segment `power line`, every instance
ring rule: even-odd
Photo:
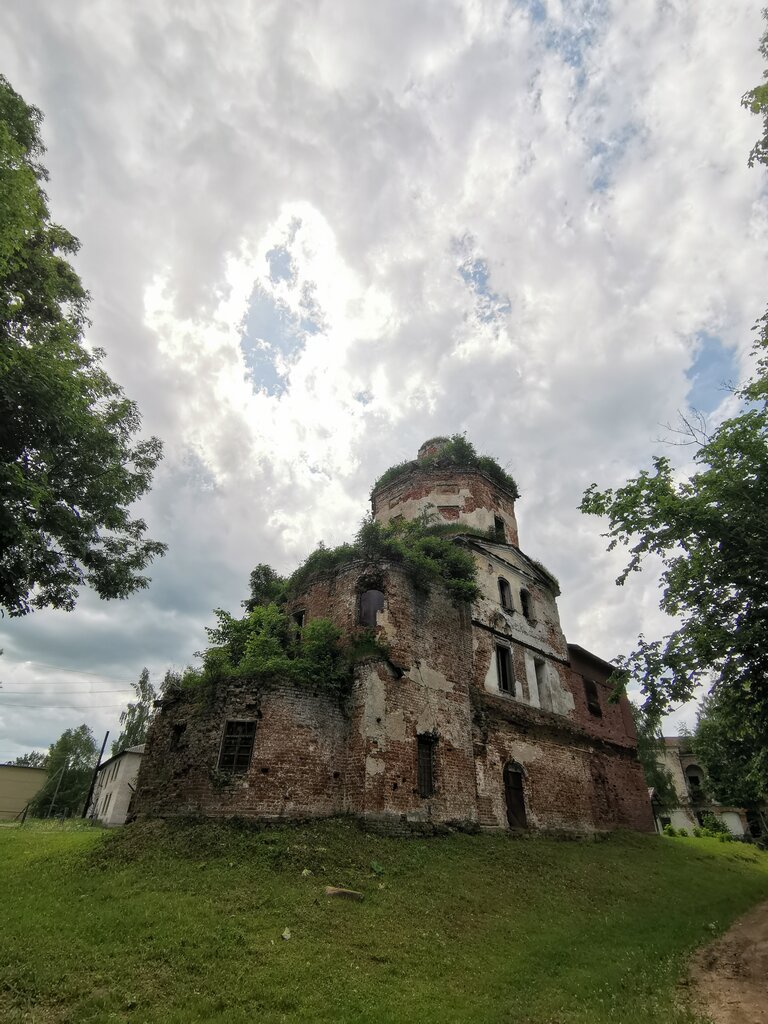
[[[62,695],[70,696],[71,695],[90,695],[102,693],[114,693],[125,692],[121,689],[112,688],[101,690],[62,691]],[[5,690],[0,683],[0,696],[8,694],[34,696],[36,692],[40,692],[44,696],[48,696],[53,695],[48,692],[41,691],[25,690]]]
[[[41,708],[48,709],[88,710],[92,709],[123,708],[126,704],[94,705],[85,704],[77,705],[54,705],[38,703],[34,704],[12,703],[10,704],[0,703],[0,710],[7,708],[33,708],[37,709]]]

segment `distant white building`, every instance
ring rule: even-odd
[[[103,763],[99,768],[88,816],[106,826],[123,825],[127,818],[144,749],[144,744],[127,748]]]
[[[652,804],[657,828],[660,832],[666,824],[672,825],[676,829],[683,828],[689,831],[703,824],[703,815],[710,811],[723,821],[733,835],[740,838],[749,832],[746,810],[713,803],[703,790],[704,776],[687,736],[676,737],[664,737],[665,748],[659,764],[670,772],[678,800],[678,806],[674,808],[665,808],[661,806],[656,796],[652,794]]]

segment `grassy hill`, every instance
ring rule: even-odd
[[[370,835],[344,819],[308,826],[254,830],[234,825],[147,822],[110,833],[29,826],[0,829],[0,1019],[6,1024],[87,1024],[91,1022],[270,1024],[292,1021],[553,1024],[667,1024],[694,1020],[676,1004],[675,986],[689,950],[721,931],[744,909],[768,895],[768,856],[750,847],[707,840],[618,835],[599,843],[487,835],[405,840]],[[349,886],[365,893],[362,903],[327,898],[327,884]]]

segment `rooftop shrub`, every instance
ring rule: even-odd
[[[515,498],[519,497],[519,491],[515,479],[491,456],[479,455],[472,442],[468,441],[465,434],[456,433],[447,439],[439,438],[432,439],[442,443],[439,451],[422,459],[404,461],[386,470],[375,482],[372,489],[372,494],[418,468],[457,469],[475,469],[484,473]]]

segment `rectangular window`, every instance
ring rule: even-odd
[[[583,678],[587,707],[591,714],[598,717],[602,717],[602,712],[597,685],[593,679]]]
[[[514,694],[515,692],[511,652],[508,647],[500,645],[496,647],[497,669],[499,690],[506,693]]]
[[[498,516],[494,516],[494,532],[495,540],[503,543],[506,539],[505,527],[504,520]]]
[[[293,621],[295,622],[299,629],[303,629],[305,624],[305,620],[306,614],[304,610],[298,610],[293,613]]]
[[[246,772],[250,764],[254,742],[256,723],[252,721],[227,721],[221,747],[218,766],[220,770],[241,773]]]
[[[426,798],[434,795],[434,758],[436,742],[435,737],[428,735],[417,735],[417,754],[418,792],[420,797]]]

